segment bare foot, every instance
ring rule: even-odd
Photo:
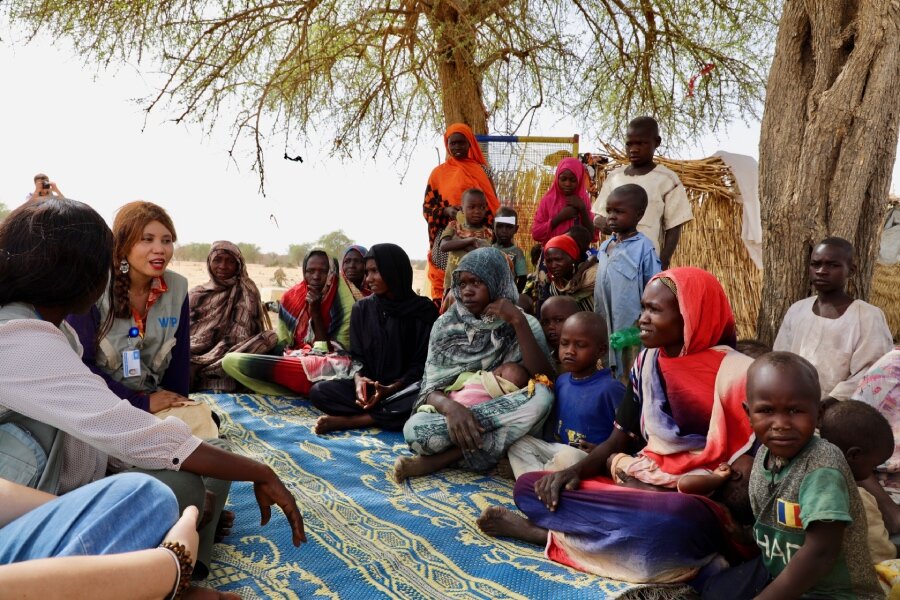
[[[369,414],[365,414],[350,416],[340,416],[324,415],[318,418],[316,422],[313,430],[318,436],[333,431],[371,427],[375,424],[374,418]]]
[[[416,456],[410,457],[400,456],[395,462],[392,478],[398,484],[402,484],[407,478],[420,476],[430,473],[423,469],[421,457]]]
[[[215,589],[191,586],[184,593],[183,598],[187,600],[241,600],[240,596],[237,594],[229,592],[220,592]]]
[[[678,491],[676,490],[654,485],[643,482],[632,476],[624,472],[626,471],[619,469],[617,475],[620,481],[617,485],[624,487],[640,490],[649,491],[661,492]]]
[[[214,536],[215,543],[219,543],[230,534],[234,524],[235,518],[234,512],[227,510],[223,510],[220,514],[220,516]]]
[[[478,528],[487,535],[494,537],[509,537],[537,545],[543,545],[547,539],[547,530],[537,527],[525,518],[503,507],[492,506],[485,509],[477,521]]]
[[[459,462],[462,457],[462,452],[459,448],[454,446],[447,450],[438,454],[426,456],[414,456],[412,457],[402,456],[397,459],[394,466],[393,474],[393,478],[396,483],[400,484],[410,477],[417,477],[433,473],[447,467]]]

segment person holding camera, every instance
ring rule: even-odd
[[[51,182],[49,176],[43,173],[39,173],[34,176],[35,189],[26,195],[25,202],[38,201],[49,198],[65,198],[64,194],[60,191],[55,182]]]

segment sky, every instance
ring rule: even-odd
[[[175,222],[179,243],[210,242],[220,239],[257,244],[263,251],[285,253],[290,244],[310,242],[331,231],[341,228],[350,238],[365,245],[386,241],[401,244],[413,259],[424,258],[427,252],[427,231],[420,211],[427,177],[443,150],[440,134],[420,141],[410,163],[383,158],[348,163],[319,151],[316,141],[289,150],[304,157],[303,164],[283,160],[284,138],[275,135],[266,151],[266,197],[259,193],[259,180],[247,157],[232,162],[227,152],[232,143],[228,114],[207,135],[199,125],[174,125],[166,112],[151,113],[145,124],[144,104],[138,101],[153,91],[154,74],[129,66],[117,66],[102,70],[73,55],[64,42],[54,47],[44,36],[25,46],[16,42],[14,36],[4,35],[0,47],[0,201],[11,208],[19,205],[33,188],[33,174],[47,172],[66,196],[89,203],[111,223],[116,209],[126,202],[142,198],[164,206]],[[758,157],[759,122],[735,123],[717,135],[704,136],[672,156],[676,158],[704,158],[719,149]],[[533,135],[570,135],[583,129],[576,116],[552,119],[553,125]],[[599,140],[582,137],[580,151],[600,150]],[[892,191],[900,190],[900,170],[895,164]]]

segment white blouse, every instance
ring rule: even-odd
[[[0,325],[0,414],[8,409],[57,428],[66,434],[59,486],[60,495],[105,476],[109,455],[139,468],[179,470],[184,460],[201,444],[185,423],[173,417],[162,420],[133,406],[110,391],[103,379],[93,374],[80,360],[80,347],[75,351],[64,333],[50,323],[35,318],[12,320]]]
[[[849,399],[867,370],[892,347],[891,333],[884,314],[879,308],[860,300],[854,300],[841,317],[834,319],[818,316],[812,311],[817,296],[812,296],[795,303],[788,309],[773,346],[775,351],[789,351],[804,357],[816,367],[819,375],[822,397],[830,396],[840,400]]]

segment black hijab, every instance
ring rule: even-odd
[[[437,309],[432,301],[416,294],[412,287],[413,273],[409,258],[405,251],[399,246],[390,243],[374,244],[364,257],[368,259],[374,259],[382,278],[394,296],[393,300],[379,294],[375,296],[377,302],[382,311],[391,316],[411,318],[434,321],[437,317]]]

